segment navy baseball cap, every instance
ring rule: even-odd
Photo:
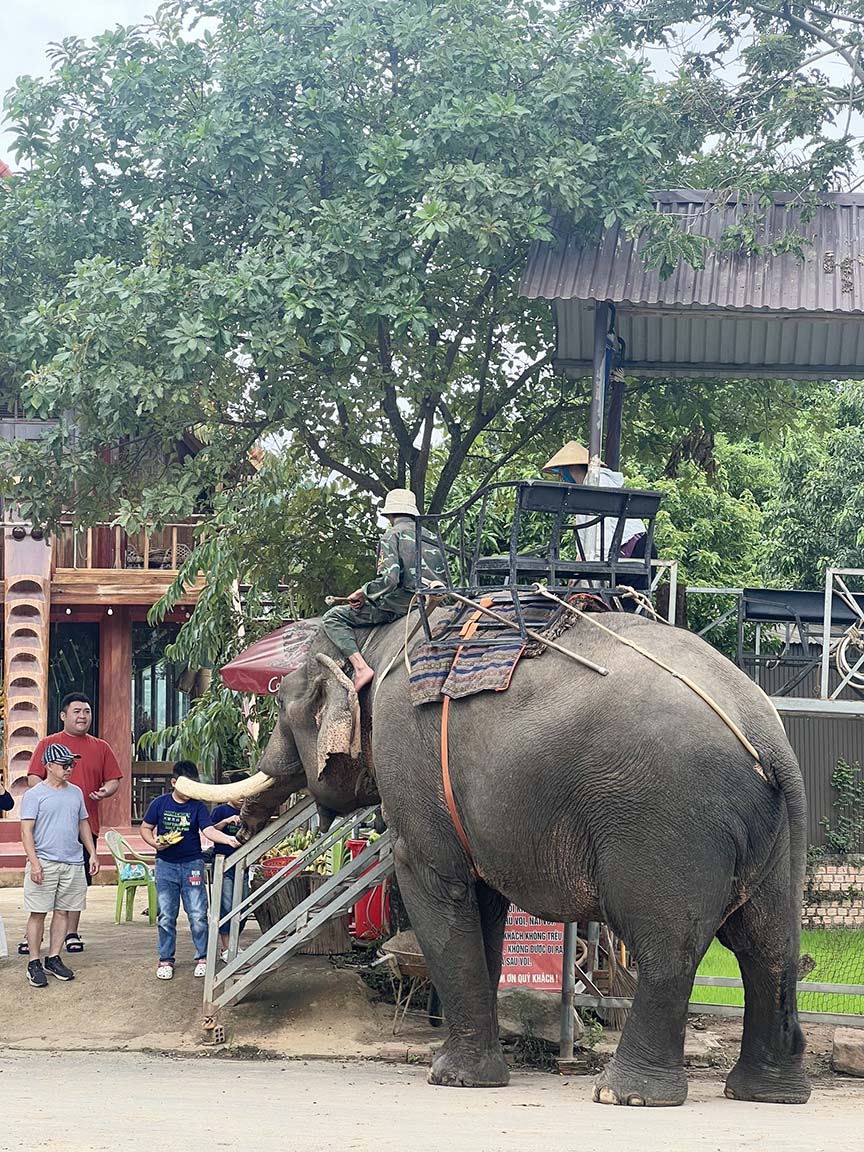
[[[73,761],[81,758],[79,754],[74,754],[66,745],[55,743],[47,746],[43,754],[43,765],[54,763],[64,763]]]

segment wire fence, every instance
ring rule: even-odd
[[[804,1014],[839,1014],[864,1019],[864,863],[856,855],[835,857],[816,857],[808,871],[802,914],[799,972],[799,1010]],[[700,966],[698,978],[725,981],[740,977],[736,957],[715,940]],[[726,985],[700,985],[694,987],[693,999],[707,1004],[743,1005],[743,989]]]

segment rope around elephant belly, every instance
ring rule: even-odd
[[[679,672],[636,643],[606,627],[590,614],[585,613],[571,604],[550,592],[546,586],[536,582],[533,589],[544,597],[557,603],[579,618],[584,620],[626,646],[632,649],[665,671],[685,685],[707,704],[731,731],[755,761],[753,767],[757,774],[767,783],[767,776],[761,764],[758,752],[734,721],[716,701],[697,684],[684,674]]]

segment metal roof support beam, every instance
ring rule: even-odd
[[[604,412],[608,370],[607,357],[607,337],[609,329],[609,304],[604,301],[596,301],[594,305],[594,326],[592,380],[592,394],[589,427],[589,462],[588,483],[597,485],[599,478],[598,468],[602,457]]]

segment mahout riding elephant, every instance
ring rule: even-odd
[[[603,1103],[662,1106],[683,1104],[687,1093],[683,1048],[688,999],[697,967],[715,935],[737,955],[747,1002],[741,1053],[726,1082],[726,1096],[740,1100],[803,1104],[809,1095],[796,1002],[800,915],[805,859],[805,797],[800,771],[775,709],[760,689],[718,652],[692,633],[630,615],[607,614],[602,623],[616,635],[629,638],[706,690],[758,753],[758,763],[732,729],[689,686],[583,618],[558,643],[611,670],[605,678],[553,651],[518,664],[507,692],[487,692],[451,703],[448,742],[453,795],[472,859],[457,835],[442,784],[440,703],[412,707],[402,653],[404,621],[373,630],[363,638],[363,653],[377,675],[362,697],[362,731],[358,731],[353,688],[323,637],[316,641],[304,666],[285,678],[279,691],[279,719],[256,773],[241,785],[246,827],[256,830],[288,795],[305,787],[317,799],[325,827],[337,815],[380,800],[392,834],[399,886],[445,1011],[449,1034],[429,1071],[432,1084],[473,1087],[506,1086],[509,1074],[498,1039],[496,1006],[505,918],[510,902],[548,921],[605,920],[638,960],[638,990],[615,1056],[596,1080],[593,1099]],[[211,800],[238,795],[238,787],[183,784],[188,794]]]

